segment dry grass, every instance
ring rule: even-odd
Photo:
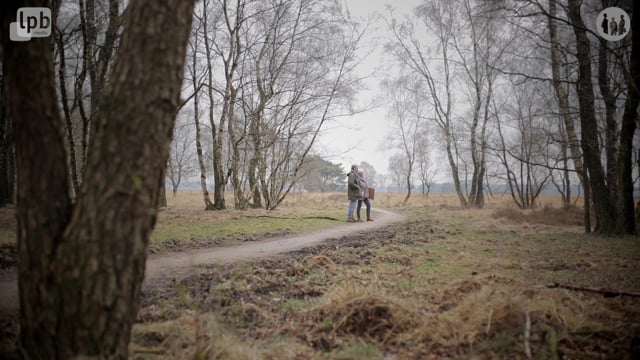
[[[635,270],[640,262],[640,244],[636,238],[606,238],[583,234],[581,225],[557,222],[558,213],[550,207],[528,212],[517,220],[494,215],[509,205],[501,199],[492,199],[484,210],[462,210],[453,196],[431,196],[427,199],[416,198],[410,206],[400,210],[411,216],[408,223],[330,241],[324,244],[267,260],[231,265],[210,266],[166,293],[146,294],[141,313],[141,324],[136,326],[136,346],[154,345],[143,337],[155,331],[154,324],[181,323],[186,316],[198,325],[181,345],[195,358],[222,359],[354,359],[529,358],[603,358],[607,359],[630,358],[637,354],[640,329],[640,299],[628,296],[606,297],[602,294],[546,287],[553,282],[640,293],[640,274]],[[157,345],[161,352],[152,356],[133,350],[133,358],[184,358],[184,352],[177,352],[175,342]],[[382,194],[375,203],[401,204],[403,194]],[[346,201],[329,196],[314,199],[344,207]],[[555,203],[559,199],[545,198],[548,204]],[[307,203],[310,199],[303,196],[300,202]],[[554,220],[544,220],[545,214]]]
[[[409,222],[333,240],[320,245],[260,261],[208,266],[194,270],[194,275],[179,282],[144,294],[138,320],[134,328],[130,355],[134,359],[438,359],[442,358],[481,359],[576,359],[591,358],[612,359],[637,358],[640,350],[640,297],[618,296],[548,287],[554,283],[640,293],[640,241],[636,238],[603,237],[583,234],[580,210],[561,210],[558,197],[541,198],[542,207],[531,211],[515,210],[507,197],[489,198],[485,209],[461,209],[454,195],[413,196],[407,208],[400,205],[405,195],[380,193],[372,205],[393,208],[408,215]],[[335,214],[342,222],[347,203],[343,194],[294,194],[275,213],[261,210],[204,212],[197,192],[169,199],[169,207],[161,213],[159,224],[173,228],[174,224],[193,223],[193,229],[223,227],[230,223],[257,222],[263,214],[281,218]],[[287,219],[278,219],[266,232],[274,231]],[[196,241],[176,235],[178,243]]]
[[[572,225],[584,226],[584,209],[575,207],[561,208],[557,208],[550,206],[546,206],[542,208],[524,211],[511,207],[505,207],[495,210],[492,215],[496,218],[504,218],[510,221],[520,223],[529,223],[551,225],[555,226]]]

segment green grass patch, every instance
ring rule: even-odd
[[[151,245],[162,246],[168,244],[179,247],[193,244],[216,245],[234,244],[240,241],[255,240],[267,236],[301,233],[300,232],[316,230],[337,225],[340,213],[327,211],[301,214],[274,214],[265,215],[263,210],[248,210],[241,212],[234,211],[210,212],[204,212],[192,217],[186,217],[171,213],[162,214],[151,237]]]

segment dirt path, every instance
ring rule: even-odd
[[[320,230],[279,238],[233,246],[202,249],[185,252],[172,252],[149,256],[146,265],[146,275],[143,288],[148,288],[156,283],[161,283],[163,279],[179,279],[189,274],[193,266],[215,263],[226,263],[235,261],[261,258],[299,249],[316,244],[328,239],[346,236],[352,233],[366,231],[402,221],[406,218],[398,213],[380,209],[374,209],[375,222],[347,223]],[[15,273],[0,274],[0,320],[17,315],[18,303],[18,291]]]

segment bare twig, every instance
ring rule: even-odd
[[[618,291],[609,289],[578,286],[567,284],[562,284],[555,282],[545,286],[548,288],[560,288],[577,291],[592,292],[601,294],[605,297],[629,296],[634,297],[640,297],[640,293],[634,292]]]

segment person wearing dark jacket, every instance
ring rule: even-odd
[[[348,213],[348,222],[357,222],[353,216],[354,210],[356,206],[358,200],[362,199],[361,190],[358,181],[358,165],[352,165],[351,170],[348,174],[348,180],[347,193],[349,202]]]

